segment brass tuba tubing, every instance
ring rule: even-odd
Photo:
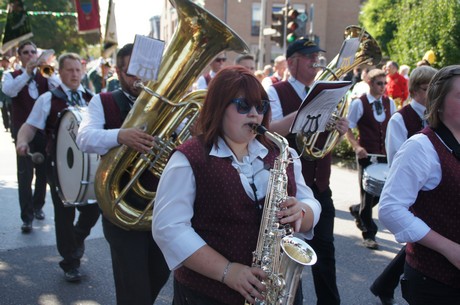
[[[196,79],[216,55],[225,50],[234,51],[238,53],[250,52],[248,46],[237,34],[205,9],[188,0],[170,0],[177,10],[178,24],[175,32],[163,55],[162,61],[158,74],[158,81],[150,81],[145,84],[145,88],[135,102],[121,128],[142,127],[148,133],[156,138],[156,143],[150,154],[141,154],[123,145],[112,149],[102,157],[97,170],[95,182],[95,191],[98,203],[105,217],[118,226],[124,229],[146,231],[151,229],[152,212],[156,191],[141,182],[142,176],[146,175],[159,179],[169,156],[173,149],[188,139],[191,133],[184,129],[190,128],[198,116],[204,96],[204,91],[193,92],[184,96]],[[146,207],[142,209],[133,202],[140,199]],[[125,194],[134,194],[134,199]]]

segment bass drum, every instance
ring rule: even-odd
[[[53,160],[53,166],[57,193],[58,193],[64,205],[69,207],[96,203],[96,198],[94,190],[94,183],[95,175],[99,161],[99,156],[96,154],[83,153],[78,147],[76,141],[77,132],[82,118],[82,111],[86,110],[85,108],[81,109],[68,108],[60,113],[57,128],[55,132],[55,146]]]

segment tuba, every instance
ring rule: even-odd
[[[278,146],[281,154],[276,159],[273,167],[270,171],[269,182],[266,195],[256,249],[253,253],[253,259],[252,266],[262,268],[267,274],[267,279],[262,282],[266,285],[265,300],[260,300],[256,299],[255,304],[260,305],[289,305],[293,304],[299,282],[304,266],[316,264],[317,258],[316,253],[307,243],[300,239],[292,236],[292,228],[288,225],[284,225],[280,224],[276,213],[280,211],[280,205],[287,197],[287,179],[286,170],[288,166],[292,161],[289,157],[289,145],[287,140],[278,134],[268,132],[266,128],[260,125],[253,124],[252,129],[257,134],[263,134]],[[245,305],[250,305],[246,300]]]
[[[229,50],[241,53],[250,51],[248,47],[240,37],[217,18],[203,8],[187,0],[170,0],[177,10],[178,25],[170,43],[164,53],[157,81],[151,81],[142,86],[145,90],[139,95],[121,128],[139,127],[156,138],[156,145],[147,153],[140,153],[124,145],[112,149],[102,157],[96,173],[95,190],[97,201],[105,217],[120,227],[129,230],[147,231],[151,229],[152,212],[157,189],[149,183],[145,183],[145,178],[151,182],[161,176],[169,156],[173,149],[192,136],[190,129],[199,114],[205,91],[197,91],[184,96],[194,81],[218,53]]]
[[[339,78],[360,65],[366,64],[371,66],[376,65],[381,61],[382,56],[380,48],[374,38],[368,33],[358,26],[351,25],[346,28],[344,33],[345,43],[348,39],[359,38],[359,46],[354,56],[354,60],[350,65],[350,61],[343,60],[340,67],[337,66],[339,54],[325,67],[320,67],[325,70],[315,78],[315,82],[319,80],[326,81],[339,80]],[[317,132],[312,134],[306,133],[298,133],[296,136],[296,144],[303,157],[309,160],[321,159],[331,151],[340,139],[339,133],[335,128],[335,121],[344,116],[347,108],[346,98],[343,98],[339,103],[336,109],[332,115],[332,122],[326,126],[327,137],[324,144],[320,147],[317,146],[318,137],[323,132]]]

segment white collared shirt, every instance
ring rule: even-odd
[[[38,97],[34,104],[33,108],[26,121],[30,125],[42,130],[45,128],[47,119],[50,113],[51,109],[51,105],[52,93],[49,91]],[[68,96],[70,89],[66,85],[62,84],[60,85],[64,91]],[[81,84],[77,90],[80,92],[85,91]]]
[[[391,166],[394,156],[403,143],[408,139],[408,132],[402,116],[399,112],[395,112],[392,116],[389,121],[387,126],[385,143],[386,151],[387,155],[388,165]],[[419,103],[414,100],[413,99],[409,106],[412,107],[420,118],[423,120],[424,114],[426,107]]]
[[[280,120],[285,116],[283,113],[280,99],[276,90],[273,85],[268,88],[267,92],[270,103],[272,115],[271,121],[275,121]],[[288,81],[292,86],[299,97],[302,101],[306,97],[307,93],[305,90],[305,85],[303,84],[292,76],[290,76]]]
[[[429,226],[421,219],[415,216],[409,209],[415,202],[420,190],[425,191],[432,190],[438,186],[441,180],[442,171],[439,157],[433,145],[426,135],[422,134],[416,134],[403,143],[395,156],[387,178],[383,188],[379,203],[379,219],[395,236],[397,242],[416,242],[423,238],[430,230]]]
[[[12,72],[6,73],[3,74],[2,87],[2,91],[8,96],[12,98],[16,97],[21,90],[27,85],[29,94],[32,99],[38,99],[39,93],[35,80],[33,78],[29,83],[30,77],[27,73],[25,68],[21,67],[22,74],[14,78]],[[60,79],[55,73],[48,78],[48,85],[50,90],[56,88],[62,83]],[[37,69],[34,69],[34,74],[37,73]]]
[[[352,101],[349,106],[347,118],[349,122],[349,128],[352,129],[357,127],[357,124],[361,117],[363,116],[364,110],[361,99],[357,98]],[[376,113],[375,107],[372,107],[372,105],[377,99],[368,92],[366,95],[373,110],[374,117],[377,122],[384,122],[386,118],[386,114],[384,110],[380,115]],[[396,112],[396,107],[393,99],[389,98],[390,100],[390,115]]]
[[[195,176],[188,160],[181,152],[176,151],[171,157],[162,174],[157,191],[153,214],[152,229],[154,238],[162,251],[170,269],[172,270],[180,267],[183,261],[204,245],[205,241],[197,234],[190,223],[194,213],[194,204],[196,191]],[[252,178],[256,187],[258,199],[264,197],[268,187],[269,171],[264,168],[263,158],[269,151],[255,139],[248,146],[249,154],[242,162],[238,162],[236,157],[223,140],[219,138],[218,149],[214,146],[209,155],[221,158],[232,158],[232,166],[238,170],[242,184],[248,196],[254,200],[254,194],[250,185]],[[311,190],[306,185],[302,175],[300,159],[296,158],[294,162],[294,173],[296,178],[297,194],[296,199],[312,208],[314,216],[314,226],[318,222],[321,209],[319,202],[315,199]],[[313,229],[307,232],[302,233],[303,237],[310,239],[313,237]],[[297,158],[295,151],[290,149],[292,156]]]

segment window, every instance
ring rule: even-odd
[[[253,3],[252,5],[252,9],[251,28],[251,35],[254,36],[259,36],[260,29],[261,15],[261,7],[260,3]]]

